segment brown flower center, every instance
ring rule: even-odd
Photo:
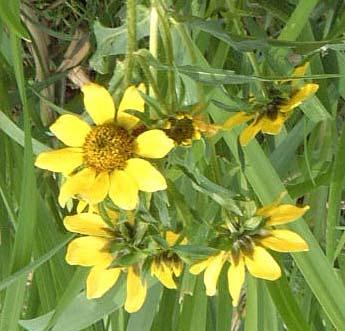
[[[174,117],[170,118],[168,122],[168,127],[165,131],[168,137],[172,139],[178,144],[190,144],[195,134],[195,130],[193,122],[194,121],[190,118],[182,115],[176,118]]]
[[[84,161],[85,165],[92,168],[98,172],[109,171],[116,169],[124,169],[127,160],[132,157],[134,149],[134,140],[127,130],[112,123],[108,123],[96,126],[95,126],[87,136],[83,145],[84,155]]]

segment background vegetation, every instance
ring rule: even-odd
[[[345,135],[344,125],[345,71],[345,3],[341,0],[293,0],[285,1],[263,0],[197,0],[137,1],[137,36],[139,48],[132,81],[148,80],[148,70],[158,82],[157,87],[163,102],[168,102],[173,110],[200,102],[211,121],[222,123],[231,113],[249,107],[245,100],[250,94],[259,99],[272,82],[290,75],[294,66],[310,61],[310,70],[306,77],[321,85],[317,94],[305,102],[289,121],[280,136],[259,136],[256,142],[243,149],[238,146],[238,128],[195,143],[191,148],[181,148],[171,155],[165,174],[169,180],[169,193],[155,193],[151,207],[152,217],[176,229],[182,223],[187,234],[193,234],[196,243],[202,241],[213,222],[221,217],[220,206],[228,209],[237,193],[245,193],[264,204],[269,203],[286,189],[291,199],[312,207],[304,219],[290,226],[309,242],[309,253],[286,255],[279,261],[286,271],[280,280],[271,283],[248,277],[248,294],[245,304],[233,310],[226,286],[226,275],[222,273],[218,296],[206,297],[202,278],[184,272],[179,290],[167,290],[158,283],[152,283],[145,306],[137,313],[130,315],[123,310],[124,284],[123,279],[103,299],[87,300],[83,292],[88,268],[73,268],[64,262],[65,248],[71,237],[62,227],[62,219],[73,207],[63,211],[57,204],[58,180],[49,173],[34,168],[33,163],[36,154],[57,144],[50,135],[48,126],[58,115],[67,111],[77,113],[84,112],[79,89],[68,79],[69,69],[80,64],[92,79],[107,86],[117,100],[128,69],[123,56],[128,51],[125,1],[98,0],[82,1],[0,1],[0,221],[1,235],[0,258],[0,296],[1,308],[0,331],[24,330],[35,331],[119,330],[136,331],[177,330],[181,331],[270,330],[345,330],[345,262],[343,248],[345,241],[344,223]],[[152,16],[151,5],[159,11],[157,20]]]

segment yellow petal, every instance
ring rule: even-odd
[[[296,93],[294,93],[287,103],[279,107],[280,112],[289,112],[291,111],[302,103],[309,97],[314,94],[315,94],[318,89],[318,84],[314,84],[310,83],[311,84],[306,84],[299,89]]]
[[[78,148],[65,148],[61,149],[39,153],[35,162],[35,166],[39,167],[39,168],[48,170],[50,171],[62,173],[66,175],[70,174],[73,170],[82,165],[83,161],[83,156],[82,149]]]
[[[165,179],[161,173],[153,166],[147,161],[142,159],[136,158],[132,158],[127,161],[127,165],[124,171],[127,173],[134,179],[138,186],[139,190],[146,192],[155,192],[161,190],[166,190],[167,186]]]
[[[132,313],[138,311],[142,306],[145,301],[146,297],[147,290],[147,286],[146,282],[141,280],[140,275],[138,270],[131,266],[128,268],[127,283],[127,295],[125,303],[125,309],[128,313]]]
[[[172,266],[173,270],[173,274],[174,273],[176,277],[179,277],[181,274],[183,270],[183,266],[184,266],[182,261],[174,261]]]
[[[232,304],[235,308],[238,304],[238,302],[240,297],[241,289],[245,279],[245,266],[244,261],[242,256],[238,259],[238,263],[236,265],[233,261],[232,263],[228,270],[227,276],[228,280],[228,288],[230,295],[232,299]]]
[[[64,225],[67,230],[71,232],[87,235],[101,236],[104,237],[113,238],[114,236],[109,227],[103,220],[102,217],[96,214],[88,213],[82,213],[70,216],[64,217]]]
[[[308,245],[303,238],[302,238],[295,232],[283,229],[279,229],[275,230],[269,230],[268,235],[259,240],[260,244],[266,247],[279,252],[291,252],[308,251]]]
[[[248,145],[255,137],[259,132],[261,130],[262,122],[259,118],[258,120],[256,120],[242,131],[242,132],[239,139],[241,145],[244,146]]]
[[[254,246],[253,253],[251,256],[247,255],[244,255],[245,264],[251,274],[255,277],[264,279],[269,280],[275,280],[281,277],[281,270],[278,264],[273,258],[267,251],[267,250],[262,247],[258,246]]]
[[[293,205],[287,204],[283,204],[270,208],[265,208],[265,210],[260,209],[255,213],[259,216],[263,216],[268,218],[265,225],[274,225],[285,224],[293,221],[304,215],[309,208],[309,206],[301,207],[297,207]]]
[[[94,205],[103,201],[107,195],[109,191],[110,181],[109,176],[107,172],[101,172],[95,177],[94,182],[90,181],[88,186],[85,186],[85,188],[83,191],[79,192],[79,194],[83,199],[87,200],[90,204]]]
[[[157,264],[152,270],[152,274],[157,277],[157,278],[166,288],[171,289],[176,289],[177,287],[175,282],[173,278],[173,270],[166,266],[164,262],[160,263],[155,262],[151,265]]]
[[[89,186],[95,181],[96,172],[90,168],[85,168],[73,176],[68,177],[62,186],[61,186],[58,200],[61,207],[64,207],[68,200],[76,195],[82,195],[83,192],[87,192],[89,190]]]
[[[90,126],[85,122],[76,116],[67,114],[59,117],[50,127],[50,131],[54,133],[55,136],[67,146],[76,147],[81,147],[84,143],[86,137],[91,130]]]
[[[223,128],[226,129],[230,130],[231,129],[235,126],[243,123],[246,122],[255,117],[255,114],[250,114],[243,112],[238,112],[233,116],[228,119],[223,125]]]
[[[165,234],[165,238],[169,246],[170,247],[175,245],[180,236],[181,235],[172,231],[167,231]]]
[[[95,124],[102,124],[109,121],[113,120],[115,116],[115,108],[112,96],[110,94],[105,88],[97,84],[93,83],[83,85],[81,89],[84,94],[84,104],[87,111],[91,117]]]
[[[208,267],[215,257],[216,256],[211,256],[204,260],[203,260],[194,264],[190,267],[189,272],[194,275],[198,275],[199,274],[203,271]]]
[[[64,207],[68,200],[90,185],[89,183],[94,181],[96,175],[95,171],[89,168],[85,168],[76,174],[72,176],[66,178],[66,181],[62,185],[60,189],[59,198],[58,196],[58,201],[61,207]]]
[[[152,158],[161,158],[167,155],[174,146],[174,141],[167,136],[164,132],[160,130],[154,129],[155,130],[150,130],[143,133],[138,136],[136,140],[136,154],[137,154],[143,157]]]
[[[134,210],[138,202],[138,187],[135,181],[127,172],[120,170],[115,170],[110,177],[110,183],[109,196],[116,205],[123,209],[128,210]]]
[[[108,245],[110,244],[110,240],[105,238],[90,236],[86,236],[75,239],[69,243],[67,250],[66,259],[67,263],[72,265],[91,266],[99,265],[102,266],[108,266],[112,262],[113,258],[111,254],[107,250]]]
[[[116,282],[121,272],[120,268],[115,268],[107,269],[101,266],[94,266],[91,270],[87,278],[87,287],[86,294],[88,299],[101,298]]]
[[[268,134],[275,135],[279,134],[282,128],[287,117],[284,113],[278,113],[277,117],[273,120],[266,116],[263,117],[261,125],[261,131],[264,133]]]
[[[306,72],[309,67],[309,62],[306,62],[302,65],[298,66],[293,70],[292,75],[294,77],[299,77],[304,76]],[[292,79],[291,84],[292,89],[296,89],[298,85],[301,81],[302,80],[293,80]]]
[[[89,205],[86,201],[80,200],[77,205],[77,213],[81,213],[86,210],[86,209]]]
[[[125,112],[127,110],[135,110],[140,112],[144,112],[144,100],[138,91],[139,90],[145,93],[146,89],[144,84],[140,84],[137,88],[133,86],[128,87],[125,92],[118,109],[117,117],[117,121],[119,125],[124,127],[128,129],[132,129],[139,121],[139,119],[132,115]]]
[[[206,287],[206,294],[209,296],[214,296],[216,293],[216,289],[219,276],[225,261],[224,256],[225,252],[221,252],[221,253],[214,257],[213,259],[206,269],[204,275],[204,283]]]

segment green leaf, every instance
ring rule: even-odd
[[[125,286],[124,278],[121,278],[116,286],[101,298],[99,299],[88,300],[86,297],[84,292],[80,293],[73,301],[60,315],[51,331],[79,331],[98,321],[106,315],[114,311],[123,305],[125,292],[124,290]],[[54,311],[31,320],[21,320],[20,325],[25,329],[29,331],[44,331],[46,328],[50,320],[53,317]]]
[[[37,210],[37,197],[36,182],[33,164],[33,154],[31,136],[31,123],[28,104],[25,89],[25,83],[23,67],[22,49],[21,42],[12,31],[10,34],[14,69],[19,90],[24,113],[24,155],[23,160],[24,164],[23,171],[21,175],[21,189],[20,204],[17,229],[15,240],[11,258],[11,270],[13,273],[25,267],[31,260],[33,244],[35,236],[35,230]],[[0,331],[13,331],[17,330],[17,326],[24,301],[24,296],[26,288],[26,275],[20,277],[12,284],[7,288],[4,303],[3,302],[0,324]]]
[[[151,331],[153,320],[156,313],[157,307],[159,306],[161,294],[164,287],[159,283],[157,283],[151,287],[144,304],[142,308],[138,312],[131,315],[129,319],[126,331],[138,331],[136,330],[145,331]]]
[[[345,173],[344,169],[345,159],[345,125],[343,125],[336,153],[335,158],[333,169],[330,182],[330,187],[328,204],[328,208],[326,240],[327,245],[326,250],[327,255],[332,262],[333,260],[336,247],[337,231],[336,226],[338,225],[340,212],[339,209],[342,199],[342,193],[344,188],[345,180]]]
[[[25,142],[24,132],[9,119],[4,113],[0,111],[0,129],[9,136],[9,137],[22,146],[24,146]],[[33,149],[34,154],[38,154],[44,151],[46,151],[50,149],[49,147],[41,143],[35,139],[31,138]]]
[[[90,60],[90,63],[93,68],[100,73],[105,74],[108,70],[106,67],[105,58],[112,55],[125,54],[127,47],[127,29],[126,24],[116,28],[109,28],[102,26],[100,22],[96,21],[94,24],[94,31],[96,39],[97,45],[97,49]],[[147,7],[137,5],[137,41],[149,35],[149,13]]]
[[[0,0],[0,19],[4,21],[8,26],[11,31],[13,32],[20,38],[30,41],[30,38],[28,33],[24,26],[22,24],[20,20],[19,10],[18,11],[19,12],[14,12],[12,8],[17,7],[19,8],[19,1],[17,0],[13,0],[13,2],[17,4],[12,6],[5,0]]]

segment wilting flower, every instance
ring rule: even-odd
[[[117,259],[117,252],[111,252],[111,244],[120,242],[122,239],[119,233],[112,227],[105,223],[101,217],[94,213],[82,213],[65,217],[64,222],[66,229],[72,232],[84,235],[77,238],[70,242],[67,249],[66,262],[72,265],[78,265],[88,267],[92,267],[87,278],[86,289],[86,294],[88,299],[98,298],[104,295],[108,290],[114,286],[122,272],[127,273],[127,291],[125,304],[124,306],[127,312],[131,313],[139,310],[145,301],[147,290],[147,283],[142,278],[140,274],[140,266],[138,263],[124,267],[111,267],[112,263]]]
[[[222,250],[218,254],[195,264],[190,269],[191,274],[198,274],[205,270],[204,277],[204,281],[207,295],[212,296],[216,294],[216,289],[218,278],[225,262],[231,263],[227,273],[228,281],[228,289],[233,301],[233,305],[237,306],[239,300],[241,289],[245,279],[245,269],[247,269],[252,276],[272,281],[278,279],[281,275],[281,270],[278,264],[266,249],[267,248],[280,252],[296,252],[308,250],[308,245],[299,235],[292,231],[284,229],[276,229],[275,226],[289,223],[302,216],[309,208],[308,206],[302,208],[287,204],[279,204],[275,203],[258,209],[255,216],[263,226],[259,225],[255,230],[248,231],[244,230],[234,233],[230,249]]]
[[[259,132],[275,135],[279,134],[285,122],[293,112],[293,110],[301,104],[318,90],[318,84],[308,83],[297,89],[295,84],[291,84],[292,88],[293,88],[292,93],[289,98],[285,99],[278,96],[273,98],[273,100],[267,105],[260,107],[255,111],[250,113],[240,112],[228,119],[223,126],[224,129],[231,129],[235,126],[249,121],[253,121],[241,133],[239,139],[241,145],[244,146],[248,144]],[[297,67],[294,74],[303,75],[307,66]]]
[[[36,160],[36,166],[66,175],[66,180],[60,189],[59,202],[62,207],[72,197],[76,196],[87,201],[91,204],[99,203],[108,195],[117,206],[126,210],[134,209],[138,201],[138,191],[153,192],[166,189],[166,182],[161,173],[144,158],[163,158],[174,146],[174,142],[161,130],[148,130],[138,135],[131,134],[139,120],[135,117],[125,112],[125,110],[136,110],[142,112],[144,108],[144,102],[136,88],[132,86],[126,89],[118,110],[116,111],[112,97],[106,89],[94,83],[89,83],[82,87],[85,107],[95,124],[91,126],[76,115],[62,115],[49,129],[68,147],[39,154]],[[144,91],[144,86],[140,84],[139,89]]]
[[[180,235],[175,233],[171,231],[167,231],[165,237],[166,242],[168,243],[169,249],[160,252],[154,256],[151,266],[151,275],[156,277],[164,286],[170,289],[177,289],[176,283],[173,276],[178,277],[181,275],[183,268],[183,262],[178,255],[174,252],[172,248],[176,245],[179,240]],[[186,240],[184,239],[180,244],[185,244]]]
[[[187,146],[191,145],[193,140],[200,140],[202,135],[211,136],[218,132],[220,126],[215,125],[206,123],[199,114],[195,116],[185,113],[181,113],[167,119],[165,126],[165,130],[164,130],[169,137],[174,140],[177,145]]]

